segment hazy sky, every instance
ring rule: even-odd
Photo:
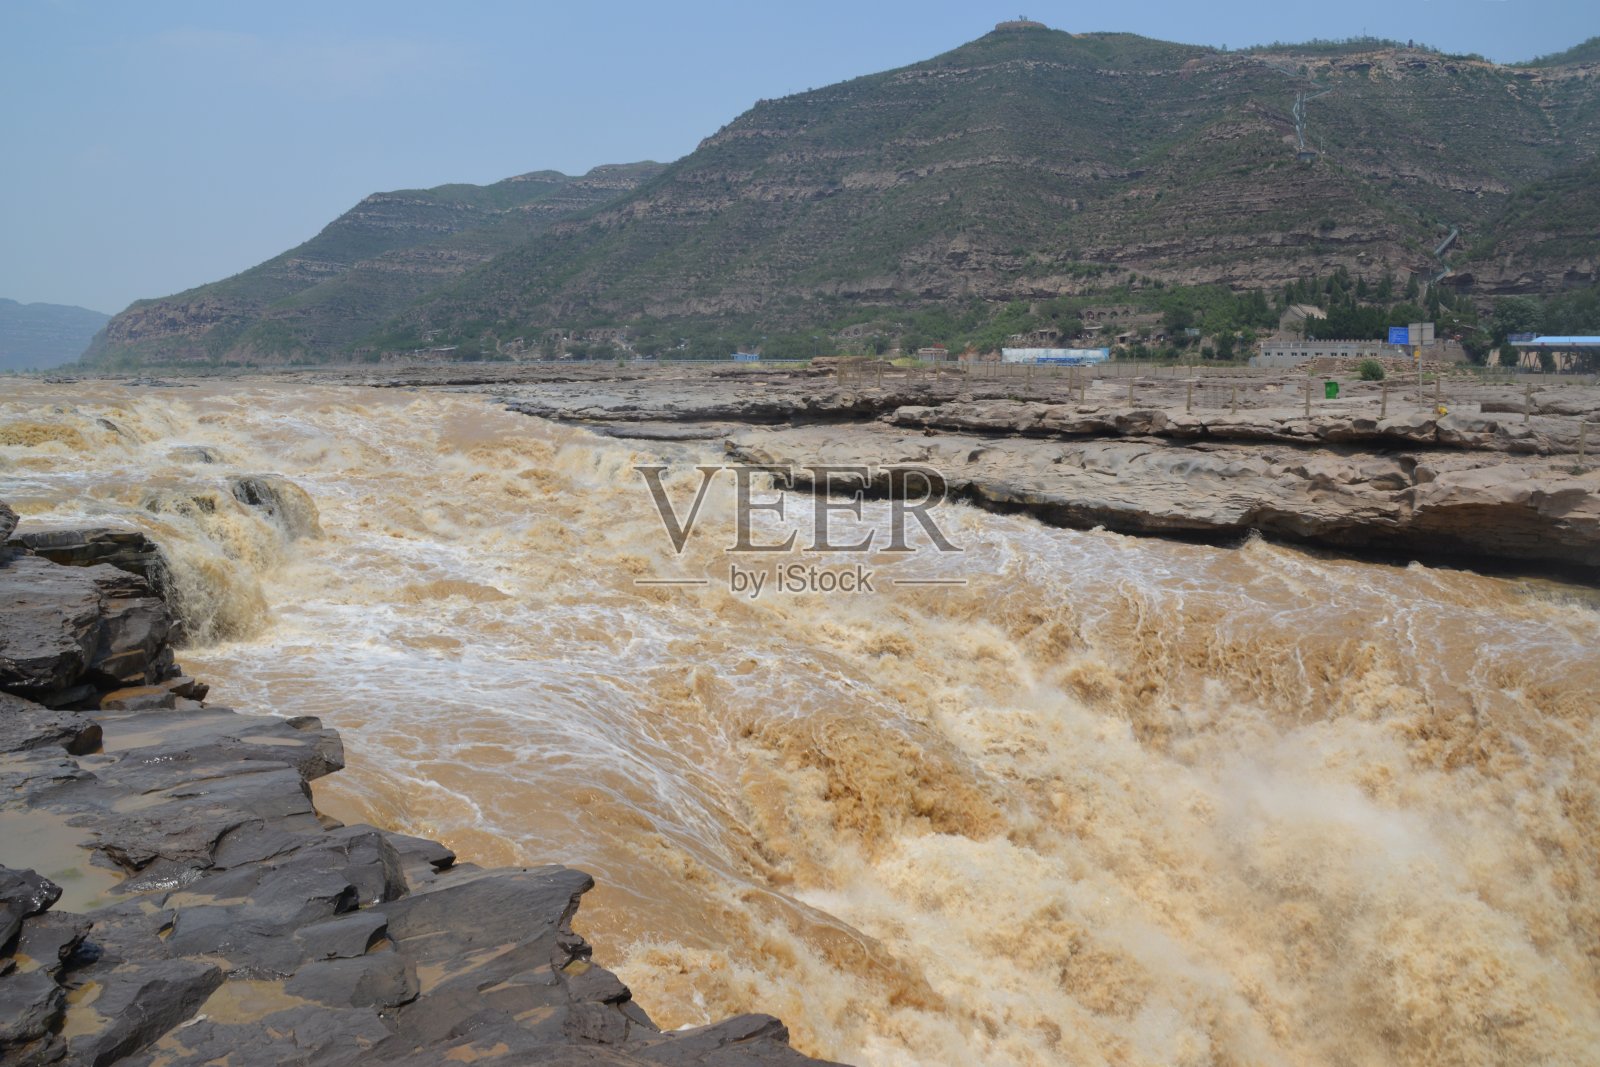
[[[599,163],[678,158],[754,102],[917,61],[971,40],[1019,10],[967,0],[810,0],[804,3],[639,2],[581,3],[374,0],[238,2],[0,0],[0,296],[117,311],[137,297],[162,295],[237,272],[302,241],[370,191],[464,181],[481,183],[544,167],[577,173]],[[1370,33],[1511,62],[1558,51],[1600,32],[1600,5],[1591,0],[1344,0],[1340,3],[1125,0],[1105,5],[1034,1],[1024,13],[1061,30],[1126,30],[1169,40],[1231,46]]]

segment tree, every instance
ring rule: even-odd
[[[1174,306],[1168,308],[1163,317],[1163,323],[1169,335],[1174,337],[1182,335],[1184,331],[1194,326],[1194,312],[1186,306]]]

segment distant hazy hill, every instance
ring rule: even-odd
[[[599,167],[580,178],[549,171],[526,174],[486,186],[459,184],[372,194],[303,244],[238,275],[165,298],[139,301],[114,318],[94,343],[87,358],[100,363],[208,362],[224,358],[275,361],[299,356],[330,358],[341,354],[419,296],[534,235],[557,220],[576,216],[629,190],[662,168],[657,163]]]
[[[0,370],[48,369],[74,361],[81,355],[95,333],[105,325],[111,316],[81,307],[41,303],[22,304],[12,300],[0,298]]]
[[[1087,292],[1130,280],[1272,289],[1307,273],[1437,275],[1434,247],[1455,228],[1452,266],[1481,242],[1503,240],[1518,193],[1577,170],[1600,153],[1600,68],[1585,47],[1520,68],[1368,41],[1268,47],[1233,53],[1122,34],[1073,34],[1027,26],[1002,29],[927,62],[756,105],[649,180],[479,252],[469,271],[417,281],[367,341],[402,348],[428,338],[535,337],[546,328],[717,321],[774,330],[823,327],[865,307],[893,310],[955,301],[1032,299]],[[142,345],[138,306],[111,323],[106,355],[145,351],[174,359],[250,353],[297,315],[300,297],[281,298],[270,314],[211,332],[212,343]],[[1567,277],[1566,244],[1528,243],[1522,275],[1556,285]],[[338,334],[329,326],[297,335],[327,352],[369,327],[369,313]]]

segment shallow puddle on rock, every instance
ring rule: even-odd
[[[312,1005],[312,1001],[285,993],[282,981],[252,980],[228,980],[215,990],[202,1006],[196,1016],[221,1024],[242,1024],[256,1021],[281,1011]]]
[[[69,825],[65,816],[45,811],[7,808],[3,813],[6,832],[0,839],[0,865],[16,869],[32,869],[62,888],[62,897],[53,907],[56,911],[86,912],[120,900],[111,891],[124,880],[120,872],[92,864],[93,852],[78,842],[89,840],[88,832]]]
[[[68,991],[66,999],[67,1007],[60,1035],[63,1039],[70,1041],[75,1038],[98,1033],[105,1029],[109,1021],[92,1007],[104,988],[98,983],[92,981]]]
[[[250,723],[229,713],[157,711],[102,714],[97,716],[103,727],[103,752],[114,753],[180,740],[190,744],[202,738],[227,733],[230,728],[242,728]]]

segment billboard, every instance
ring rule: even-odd
[[[1409,344],[1409,331],[1408,327],[1394,327],[1392,326],[1388,328],[1388,336],[1387,343],[1394,345],[1405,345]]]
[[[738,362],[756,362],[760,360],[760,355],[756,353],[748,353],[738,352],[731,355],[732,360]]]

